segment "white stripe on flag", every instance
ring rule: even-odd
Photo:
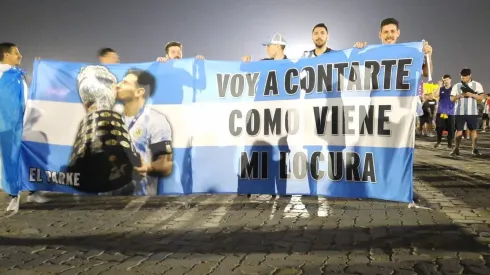
[[[276,108],[286,109],[294,109],[303,114],[298,122],[302,125],[299,140],[305,145],[318,145],[345,146],[390,147],[396,148],[413,146],[413,134],[411,130],[414,117],[413,104],[415,97],[399,97],[345,98],[274,101],[231,103],[198,103],[191,106],[179,105],[155,105],[151,107],[166,115],[172,127],[173,143],[174,148],[186,148],[191,136],[193,146],[239,146],[252,145],[258,140],[274,145],[278,144],[280,138],[286,137],[285,128],[284,110],[281,119],[283,133],[279,135],[274,134],[264,135],[264,110],[269,109],[273,115]],[[38,135],[30,135],[34,132],[41,132],[45,134],[49,143],[69,146],[73,144],[79,123],[86,114],[81,104],[43,101],[32,101],[30,105],[43,113],[29,130],[25,132],[23,140],[46,143],[45,138]],[[360,120],[357,110],[369,104],[373,105],[375,110],[374,116],[377,117],[377,106],[382,105],[390,105],[392,109],[385,114],[389,117],[389,122],[384,123],[384,128],[392,131],[388,137],[377,135],[378,122],[374,119],[374,135],[342,135],[342,123],[338,123],[339,135],[331,134],[331,114],[327,119],[327,132],[322,136],[317,133],[313,107],[332,106],[340,106],[344,105],[353,105],[355,110],[350,112],[354,123],[349,127],[357,131]],[[257,136],[252,136],[245,134],[247,124],[246,113],[252,108],[258,110],[261,116],[260,125],[261,130]],[[236,120],[235,127],[241,127],[243,132],[238,136],[231,136],[230,131],[230,115],[233,110],[241,110],[242,118]],[[290,114],[291,120],[295,118]],[[289,134],[288,139],[294,135]]]

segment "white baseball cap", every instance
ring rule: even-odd
[[[261,44],[264,46],[266,46],[271,44],[278,45],[282,45],[286,46],[286,41],[283,35],[279,33],[275,33],[273,36],[268,39],[268,42],[264,43]]]

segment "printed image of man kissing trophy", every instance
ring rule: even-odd
[[[134,188],[131,182],[141,180],[141,176],[133,168],[141,166],[141,160],[134,147],[125,125],[119,113],[113,111],[116,99],[116,93],[114,88],[117,82],[116,77],[104,66],[92,65],[81,68],[77,78],[77,86],[81,100],[87,112],[85,117],[80,123],[67,169],[68,172],[79,173],[79,186],[73,187],[79,191],[87,193],[102,193],[117,190],[125,187]],[[127,190],[130,195],[134,190]]]

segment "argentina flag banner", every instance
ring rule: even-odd
[[[244,62],[209,61],[190,59],[134,64],[100,65],[41,60],[35,61],[33,79],[26,111],[20,158],[19,189],[106,195],[150,195],[216,193],[321,195],[331,197],[356,198],[373,198],[405,202],[412,202],[414,141],[417,95],[423,61],[422,42],[376,46],[333,52],[311,59]]]
[[[20,165],[19,159],[22,140],[23,120],[25,101],[25,96],[27,89],[24,79],[24,73],[19,69],[6,64],[0,64],[0,100],[1,104],[0,111],[0,165],[1,169],[0,178],[0,188],[10,194],[18,194],[20,186],[19,177],[20,173],[19,169]]]

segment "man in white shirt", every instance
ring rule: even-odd
[[[455,107],[454,111],[456,131],[455,144],[455,149],[449,154],[452,156],[460,156],[459,148],[462,138],[465,124],[470,132],[472,143],[472,156],[480,156],[480,152],[476,149],[477,143],[477,137],[478,111],[477,104],[484,99],[484,93],[482,85],[471,78],[471,69],[465,68],[460,71],[461,78],[461,82],[454,85],[451,92],[451,101],[455,102]]]
[[[22,56],[17,46],[12,43],[6,42],[0,44],[0,75],[9,70],[13,67],[17,67],[21,65]],[[28,197],[28,201],[30,202],[45,203],[49,201],[46,197],[39,193],[34,191],[30,191]],[[11,198],[7,211],[13,211],[18,210],[19,206],[19,201],[18,194],[9,194]],[[9,139],[9,133],[2,134],[0,137],[2,143],[5,142],[11,142],[11,139]],[[27,85],[24,78],[24,101],[27,102]],[[11,177],[19,177],[16,175],[11,175]],[[5,162],[6,158],[2,157]],[[8,173],[8,171],[5,172]]]
[[[158,187],[158,178],[170,175],[172,171],[173,165],[172,134],[170,125],[165,115],[147,106],[146,101],[154,93],[156,81],[153,75],[145,71],[135,69],[127,72],[122,81],[116,86],[117,98],[124,105],[123,118],[134,146],[141,158],[142,166],[135,169],[142,175],[143,179],[119,190],[112,192],[115,195],[137,195],[150,196],[157,195]]]

